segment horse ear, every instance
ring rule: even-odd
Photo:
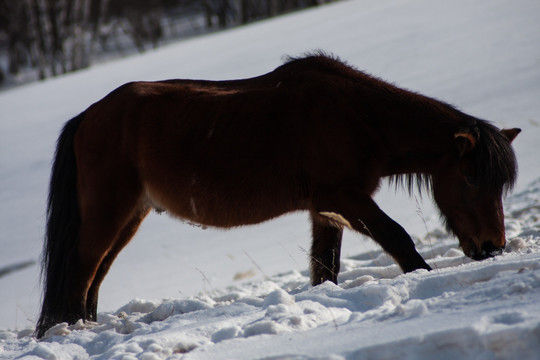
[[[503,129],[500,131],[502,135],[506,137],[509,141],[510,142],[512,142],[521,131],[521,129],[517,128],[513,128],[511,129]]]
[[[476,145],[477,141],[477,139],[472,134],[465,132],[459,132],[455,134],[454,135],[455,142],[460,156],[461,157],[468,152],[472,151]]]

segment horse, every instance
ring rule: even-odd
[[[467,256],[479,260],[499,254],[505,246],[502,198],[512,187],[517,177],[517,162],[511,143],[521,130],[516,128],[501,130],[488,122],[463,113],[451,105],[397,86],[358,70],[335,57],[320,52],[286,60],[283,65],[264,75],[246,79],[220,81],[198,80],[171,80],[152,82],[133,82],[122,85],[66,123],[59,137],[51,174],[42,265],[44,296],[35,335],[41,338],[49,327],[61,322],[96,321],[99,287],[119,252],[126,246],[147,214],[153,209],[205,227],[228,228],[259,223],[290,212],[307,211],[311,218],[310,282],[314,286],[327,281],[337,283],[342,235],[346,227],[373,238],[397,263],[404,272],[431,268],[416,250],[412,239],[404,229],[381,210],[372,198],[383,178],[390,178],[410,191],[417,187],[429,190],[448,228],[459,240],[460,245]]]

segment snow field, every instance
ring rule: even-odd
[[[20,332],[0,331],[0,340],[5,353],[0,358],[8,358],[22,355],[45,358],[148,359],[211,359],[215,358],[236,359],[273,358],[278,359],[363,359],[367,358],[404,359],[424,358],[453,359],[459,358],[510,359],[519,354],[519,359],[534,359],[540,350],[540,313],[538,309],[540,294],[540,218],[539,213],[540,179],[524,191],[509,198],[506,203],[509,210],[505,223],[513,235],[503,255],[481,262],[471,261],[457,248],[454,239],[441,238],[434,247],[426,239],[416,245],[435,271],[422,270],[403,275],[381,251],[344,259],[338,285],[328,282],[316,287],[310,287],[308,274],[294,271],[274,276],[266,281],[249,283],[187,298],[156,301],[135,299],[113,313],[99,313],[98,324],[60,324],[50,329],[41,343],[30,337],[27,329]],[[304,355],[284,355],[283,348]]]

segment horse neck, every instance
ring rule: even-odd
[[[465,126],[467,122],[462,113],[445,104],[431,99],[419,96],[414,98],[412,103],[402,102],[397,105],[385,107],[386,114],[382,114],[381,132],[386,140],[386,150],[389,161],[385,170],[385,175],[397,175],[411,173],[431,174],[444,156],[453,151],[454,141],[454,133],[461,127]]]

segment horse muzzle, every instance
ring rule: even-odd
[[[482,260],[496,256],[502,254],[505,247],[505,241],[503,245],[498,247],[494,245],[494,243],[490,241],[487,241],[482,243],[480,250],[475,249],[470,252],[470,254],[466,254],[472,259],[477,261]]]

